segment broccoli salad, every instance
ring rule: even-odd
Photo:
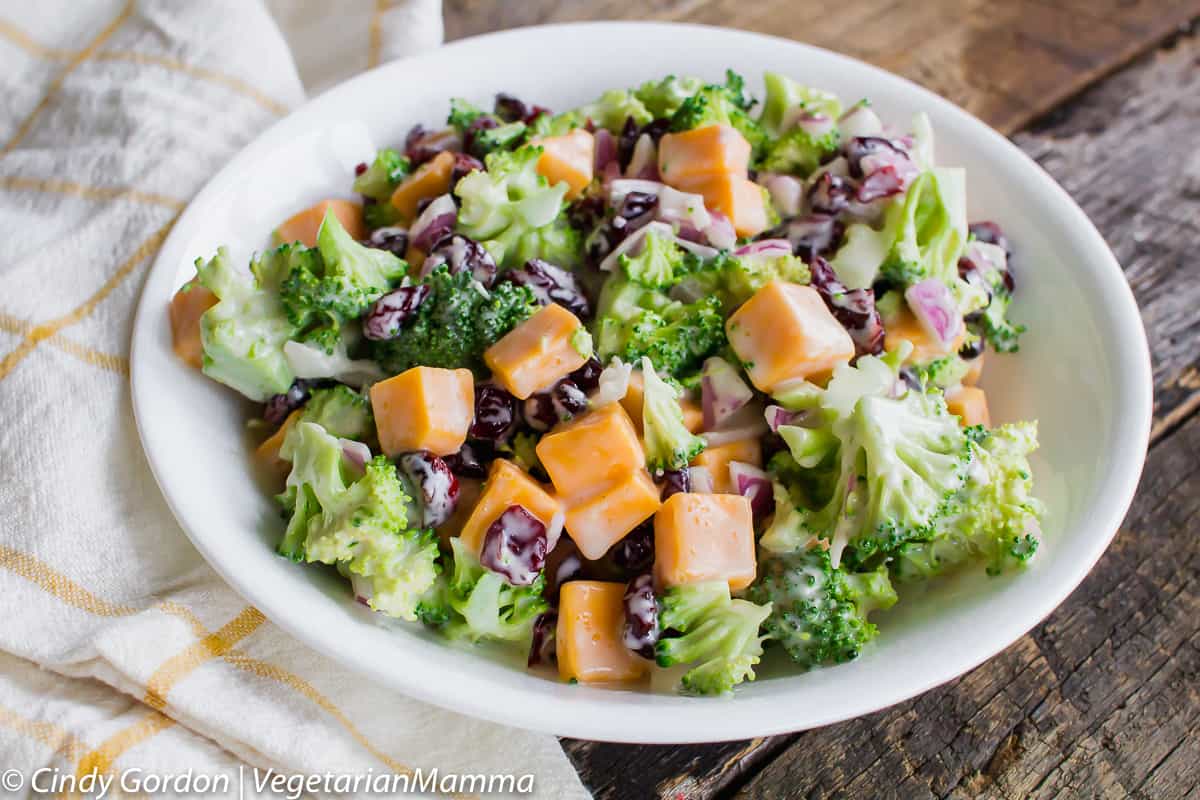
[[[557,112],[500,93],[490,111],[453,98],[445,128],[421,127],[356,168],[351,199],[328,199],[282,222],[244,270],[221,248],[171,300],[170,317],[178,356],[262,407],[255,460],[274,485],[281,514],[278,554],[295,562],[334,566],[359,604],[460,641],[501,643],[567,682],[631,685],[660,671],[688,694],[723,694],[754,675],[765,650],[803,670],[854,660],[877,635],[877,618],[915,584],[967,568],[994,575],[1023,567],[1036,552],[1043,508],[1032,494],[1029,454],[1038,446],[1035,422],[992,423],[979,379],[985,361],[1016,351],[1023,327],[1008,319],[1014,286],[1009,242],[996,223],[967,221],[965,171],[935,161],[933,132],[924,114],[903,128],[884,123],[865,99],[853,102],[768,72],[761,104],[732,70],[720,84],[676,75],[606,92],[589,105]]]

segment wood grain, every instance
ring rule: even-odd
[[[446,31],[449,38],[539,23],[608,19],[681,21],[728,26],[792,38],[855,56],[910,78],[951,99],[1009,134],[1103,75],[1124,64],[1200,14],[1200,0],[979,0],[927,0],[923,2],[897,2],[893,0],[843,0],[834,7],[823,3],[800,3],[784,0],[560,0],[446,0]]]

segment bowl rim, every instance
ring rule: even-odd
[[[147,277],[134,322],[130,356],[132,401],[137,429],[152,472],[171,511],[195,547],[230,586],[287,633],[334,660],[390,688],[441,707],[507,725],[583,739],[647,743],[696,743],[773,735],[832,724],[900,703],[968,672],[1003,651],[1047,617],[1082,582],[1111,542],[1132,502],[1144,464],[1152,423],[1153,389],[1149,347],[1137,304],[1118,262],[1100,233],[1071,197],[1039,165],[1006,138],[960,107],[903,77],[848,56],[797,41],[754,32],[688,23],[619,21],[537,25],[489,33],[448,43],[432,53],[468,51],[484,43],[566,35],[583,30],[619,37],[633,33],[670,36],[700,34],[798,48],[835,66],[851,65],[888,83],[899,83],[925,107],[956,120],[965,136],[1003,154],[1008,164],[1025,171],[1045,204],[1068,216],[1071,235],[1088,253],[1102,300],[1118,333],[1113,362],[1129,371],[1119,389],[1120,408],[1133,410],[1116,432],[1118,452],[1143,455],[1125,461],[1100,477],[1099,507],[1091,512],[1104,534],[1092,537],[1084,558],[1077,561],[1070,578],[1041,593],[1016,619],[1007,620],[989,642],[938,675],[912,680],[882,703],[877,699],[852,698],[836,712],[810,717],[796,725],[782,713],[760,721],[757,716],[731,713],[736,701],[682,698],[666,707],[668,719],[631,727],[624,715],[603,713],[613,708],[609,694],[571,697],[562,707],[572,713],[557,716],[544,707],[562,701],[547,688],[510,687],[500,699],[485,678],[466,675],[449,664],[430,664],[419,654],[409,657],[402,671],[394,661],[385,668],[365,652],[338,646],[333,635],[315,633],[286,602],[268,593],[238,560],[211,546],[194,519],[190,525],[168,487],[169,481],[158,456],[148,415],[156,400],[143,354],[163,346],[158,326],[164,313],[153,300],[174,275],[197,220],[252,159],[298,124],[298,119],[330,98],[377,79],[381,73],[411,71],[426,54],[384,64],[323,91],[268,127],[225,164],[190,202],[162,246]],[[719,719],[720,732],[715,734],[712,719]]]

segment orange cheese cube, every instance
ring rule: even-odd
[[[960,417],[962,426],[967,427],[980,425],[990,429],[991,425],[989,410],[985,393],[981,388],[973,386],[962,386],[946,393],[947,408],[949,413]]]
[[[640,440],[628,416],[620,404],[612,403],[579,416],[567,423],[557,427],[538,442],[536,453],[559,494],[564,497],[579,498],[591,496],[645,467],[645,456]]]
[[[691,466],[702,467],[708,470],[712,478],[714,492],[722,494],[727,493],[738,494],[730,474],[729,465],[734,461],[746,463],[761,467],[762,463],[762,451],[760,439],[748,438],[713,447],[707,447],[691,461]]]
[[[567,502],[565,528],[583,555],[591,561],[603,557],[610,547],[657,511],[661,504],[660,491],[645,470],[640,469],[631,473],[628,478],[584,500]]]
[[[892,351],[898,348],[900,340],[908,340],[914,347],[906,363],[924,364],[958,351],[961,347],[966,335],[965,326],[949,346],[945,345],[928,331],[906,304],[901,304],[899,313],[885,321],[885,350]]]
[[[536,165],[536,172],[546,178],[551,186],[565,181],[569,187],[566,197],[572,199],[577,198],[592,181],[595,157],[593,135],[585,129],[577,128],[564,135],[537,140],[533,143],[542,147],[543,151]]]
[[[736,129],[728,125],[716,124],[681,132],[665,134],[660,140],[658,152],[658,166],[663,182],[689,192],[681,184],[697,179],[728,175],[742,178],[746,177],[751,154],[751,145]]]
[[[560,677],[565,681],[574,679],[582,683],[635,681],[647,672],[650,663],[637,656],[623,645],[624,603],[625,584],[591,581],[570,581],[561,586],[555,646]]]
[[[655,558],[654,574],[659,585],[667,587],[720,579],[728,580],[731,590],[736,592],[749,586],[756,577],[755,543],[751,506],[748,499],[739,495],[678,493],[668,498],[656,514],[654,524]]]
[[[216,295],[193,278],[172,296],[168,309],[173,341],[173,348],[176,355],[188,364],[199,370],[202,366],[203,349],[199,324],[201,315],[219,301]]]
[[[291,467],[290,462],[281,458],[279,454],[285,438],[290,429],[300,418],[303,409],[297,409],[292,411],[276,431],[255,449],[255,459],[265,468],[285,478],[290,471]]]
[[[968,361],[968,370],[962,379],[962,383],[967,386],[975,386],[980,379],[984,364],[984,356],[982,353],[975,358]]]
[[[706,207],[710,210],[719,211],[729,217],[737,235],[745,237],[754,236],[769,227],[766,199],[762,187],[743,175],[727,174],[687,179],[678,182],[678,188],[684,191],[699,194],[704,198]]]
[[[582,331],[582,322],[562,306],[551,303],[512,330],[484,352],[484,360],[497,382],[519,399],[525,399],[537,391],[547,388],[569,373],[581,367],[588,359],[578,351],[573,339]]]
[[[279,226],[274,233],[275,241],[280,244],[297,241],[310,248],[316,246],[318,232],[328,210],[332,212],[353,239],[362,239],[367,237],[368,233],[363,217],[361,204],[352,201],[341,199],[330,199],[321,202],[291,217]]]
[[[453,152],[443,151],[419,167],[395,188],[391,197],[391,202],[406,223],[414,221],[418,215],[417,207],[422,199],[437,197],[450,191],[455,158]]]
[[[451,370],[420,366],[373,385],[370,390],[370,398],[381,448],[388,457],[415,450],[426,450],[440,456],[456,453],[462,446],[474,416],[474,390],[472,373],[466,369]]]
[[[492,464],[481,495],[459,534],[463,543],[478,556],[489,526],[512,505],[520,505],[548,527],[556,514],[561,511],[561,504],[537,482],[515,464],[505,459],[497,459]]]
[[[761,288],[727,320],[726,331],[731,346],[747,368],[750,379],[757,388],[767,393],[788,380],[803,378],[818,380],[828,375],[837,364],[848,362],[855,354],[854,344],[847,332],[829,311],[817,290],[811,287],[775,280]]]

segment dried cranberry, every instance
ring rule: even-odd
[[[809,194],[809,203],[812,210],[821,214],[836,215],[848,207],[853,189],[845,179],[830,172],[826,171],[814,182]]]
[[[633,578],[628,584],[623,598],[624,620],[622,631],[622,641],[627,648],[645,658],[653,658],[655,645],[660,635],[658,605],[654,592],[653,579],[651,573],[643,573]]]
[[[859,185],[855,198],[862,203],[868,203],[875,200],[896,195],[903,192],[905,188],[905,178],[893,165],[887,165],[875,170],[865,177]]]
[[[568,379],[563,379],[550,391],[555,412],[559,421],[565,421],[570,419],[586,410],[588,406],[588,399],[585,393],[572,381]]]
[[[535,620],[532,630],[532,635],[530,649],[527,660],[527,666],[532,667],[542,664],[553,664],[557,662],[556,651],[556,631],[558,615],[557,611],[551,610],[542,613]]]
[[[874,291],[870,289],[848,290],[838,279],[833,270],[824,259],[818,256],[813,258],[810,266],[812,286],[818,290],[830,311],[849,333],[855,344],[857,355],[882,353],[885,333],[880,316],[875,306]]]
[[[582,366],[567,376],[584,392],[591,392],[598,388],[600,376],[603,370],[603,365],[594,355]]]
[[[543,305],[557,303],[581,318],[590,316],[590,305],[574,275],[570,272],[540,259],[530,259],[523,267],[505,272],[504,279],[521,286],[529,288],[538,302]]]
[[[386,340],[396,337],[407,320],[414,316],[431,291],[429,285],[417,284],[396,289],[375,301],[364,316],[362,323],[364,336],[368,339],[378,341]]]
[[[654,562],[654,536],[653,519],[644,522],[628,534],[612,548],[611,557],[614,564],[621,569],[627,572],[638,572],[648,568]]]
[[[523,417],[527,425],[534,430],[540,432],[547,431],[557,423],[559,419],[551,392],[539,392],[531,395],[525,400],[522,409]]]
[[[452,275],[466,270],[470,270],[474,278],[487,288],[492,287],[498,270],[495,260],[487,249],[477,242],[465,236],[456,234],[441,239],[431,250],[422,266],[422,273],[427,274],[438,266],[445,264]]]
[[[473,171],[482,171],[486,169],[484,163],[477,158],[467,153],[460,152],[455,154],[455,161],[452,169],[451,178],[451,186],[456,185],[460,179]]]
[[[985,343],[982,337],[975,337],[960,348],[958,355],[965,360],[972,360],[982,355],[985,348]]]
[[[544,566],[548,544],[546,526],[521,505],[511,505],[489,526],[483,541],[480,557],[481,564],[488,569],[501,575],[513,586],[523,586],[532,584]]]
[[[854,179],[861,179],[864,175],[864,169],[862,163],[863,158],[876,153],[887,152],[892,155],[908,157],[906,152],[889,139],[876,136],[853,137],[843,145],[843,151],[847,160],[850,174]]]
[[[263,418],[269,424],[277,426],[283,423],[291,412],[303,406],[309,399],[311,386],[310,382],[304,379],[295,379],[286,393],[276,394],[267,400],[264,407]]]
[[[640,129],[633,117],[629,116],[625,120],[617,140],[618,163],[623,173],[627,168],[637,141],[641,134]]]
[[[678,493],[688,493],[692,489],[690,471],[686,468],[680,470],[667,470],[662,474],[663,483],[661,499],[665,501],[669,497]]]
[[[844,227],[841,222],[830,215],[822,214],[814,214],[807,216],[794,218],[779,226],[758,236],[759,239],[786,238],[792,245],[794,254],[800,257],[807,262],[818,256],[828,255],[837,249],[840,244]]]
[[[657,144],[660,140],[671,128],[671,120],[667,118],[656,118],[645,124],[640,131],[640,135],[649,135],[653,141]]]
[[[616,210],[610,224],[617,236],[618,240],[643,227],[654,219],[658,203],[657,195],[639,191],[632,191],[625,195]]]
[[[414,168],[430,160],[443,151],[457,151],[461,149],[461,142],[455,130],[451,128],[431,131],[418,124],[411,128],[405,139],[405,156],[410,160],[410,165]]]
[[[405,228],[388,226],[375,229],[370,235],[366,243],[371,248],[386,250],[401,258],[405,257],[409,242],[408,232]]]
[[[514,428],[517,420],[517,399],[498,385],[484,383],[475,385],[475,418],[469,430],[469,438],[494,442],[506,439]]]
[[[482,479],[487,476],[487,463],[495,457],[492,449],[478,443],[465,443],[458,452],[444,457],[444,461],[456,476]]]
[[[463,137],[464,150],[478,157],[483,157],[486,153],[478,144],[478,135],[480,131],[492,129],[499,127],[497,120],[488,115],[480,115],[471,121],[464,132]]]
[[[459,493],[459,481],[443,459],[427,451],[416,451],[400,455],[397,459],[397,464],[403,474],[407,477],[419,499],[421,508],[421,526],[429,528],[441,525],[452,515],[457,504]]]
[[[528,106],[516,97],[505,93],[498,93],[495,97],[493,108],[494,114],[505,122],[509,123],[524,120],[530,113]]]
[[[364,162],[359,162],[354,169],[354,173],[356,177],[360,176],[366,172],[369,166]]]
[[[970,223],[968,230],[977,240],[1000,247],[1005,251],[1007,258],[1011,258],[1012,254],[1008,238],[997,223],[990,221]]]

